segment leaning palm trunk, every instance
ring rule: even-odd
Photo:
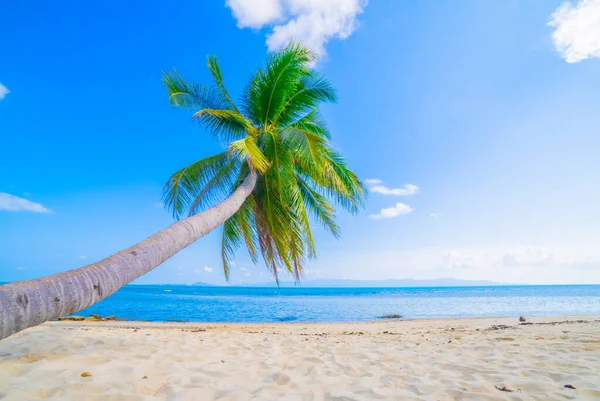
[[[250,173],[244,181],[227,199],[205,211],[171,225],[138,244],[100,261],[75,270],[32,280],[16,282],[0,286],[0,340],[32,326],[73,313],[88,307],[109,296],[123,286],[160,265],[175,254],[226,221],[241,207],[245,200],[252,192],[256,183],[256,174]]]

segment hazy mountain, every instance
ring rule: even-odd
[[[292,282],[280,282],[280,287],[322,287],[326,288],[335,287],[357,287],[361,288],[368,287],[442,287],[465,286],[483,286],[506,285],[509,284],[483,280],[464,280],[449,278],[440,278],[438,279],[425,280],[405,279],[369,280],[322,279],[310,280],[305,280],[297,285]],[[245,283],[236,286],[251,287],[274,287],[277,285],[273,282],[266,282],[264,283]]]

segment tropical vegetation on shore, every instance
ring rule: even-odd
[[[164,201],[176,218],[187,217],[162,230],[140,243],[100,261],[75,270],[37,279],[12,283],[0,286],[0,339],[24,329],[83,309],[107,297],[121,287],[151,270],[216,227],[223,225],[222,252],[224,272],[227,278],[236,249],[244,243],[255,263],[261,257],[277,281],[281,270],[286,270],[299,280],[306,260],[315,257],[316,251],[311,226],[312,221],[321,224],[335,236],[339,236],[334,206],[339,206],[354,214],[364,205],[366,189],[360,179],[349,170],[343,158],[331,146],[329,133],[317,108],[321,103],[336,101],[335,91],[325,77],[311,68],[316,59],[315,55],[301,45],[292,44],[283,50],[270,54],[264,67],[257,70],[243,90],[239,105],[234,102],[225,87],[216,57],[208,57],[208,67],[214,80],[214,85],[189,84],[176,72],[163,74],[163,80],[173,105],[195,111],[194,118],[227,148],[224,152],[204,158],[176,172],[165,185]]]

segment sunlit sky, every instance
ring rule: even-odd
[[[190,113],[172,108],[160,80],[161,70],[176,68],[186,79],[209,83],[204,57],[217,54],[230,92],[237,93],[268,52],[293,40],[301,40],[323,56],[316,67],[328,76],[338,91],[339,103],[323,108],[336,145],[353,169],[373,187],[368,204],[358,216],[339,213],[343,237],[338,241],[317,230],[318,261],[308,264],[305,279],[326,278],[369,279],[446,277],[520,283],[600,283],[600,0],[582,0],[578,2],[508,0],[493,2],[454,1],[338,0],[180,1],[177,6],[163,2],[10,2],[2,6],[0,64],[0,281],[28,279],[79,267],[135,244],[174,221],[159,201],[163,184],[175,170],[222,149],[208,134],[192,122]],[[136,283],[224,283],[220,259],[219,228],[144,277]],[[232,283],[273,281],[263,265],[254,266],[241,251],[232,273]]]

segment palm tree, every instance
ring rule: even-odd
[[[305,261],[317,256],[310,223],[318,222],[338,238],[340,231],[335,219],[335,204],[354,214],[363,206],[367,191],[359,178],[348,169],[344,160],[331,146],[329,133],[318,110],[319,103],[336,101],[334,89],[325,78],[310,67],[317,57],[301,45],[291,44],[286,48],[269,56],[264,67],[257,70],[243,90],[239,105],[235,104],[225,88],[219,66],[215,57],[208,57],[208,67],[215,84],[210,86],[186,83],[176,71],[163,74],[163,81],[168,91],[170,102],[175,106],[196,111],[194,118],[218,140],[228,146],[226,151],[197,161],[173,174],[164,187],[164,202],[177,219],[188,216],[136,245],[100,261],[75,270],[33,280],[16,282],[0,286],[0,339],[29,327],[84,309],[105,298],[126,284],[153,269],[213,229],[223,224],[221,252],[225,277],[229,278],[230,265],[239,246],[245,244],[251,258],[257,264],[260,255],[278,282],[280,270],[285,270],[300,280]]]

